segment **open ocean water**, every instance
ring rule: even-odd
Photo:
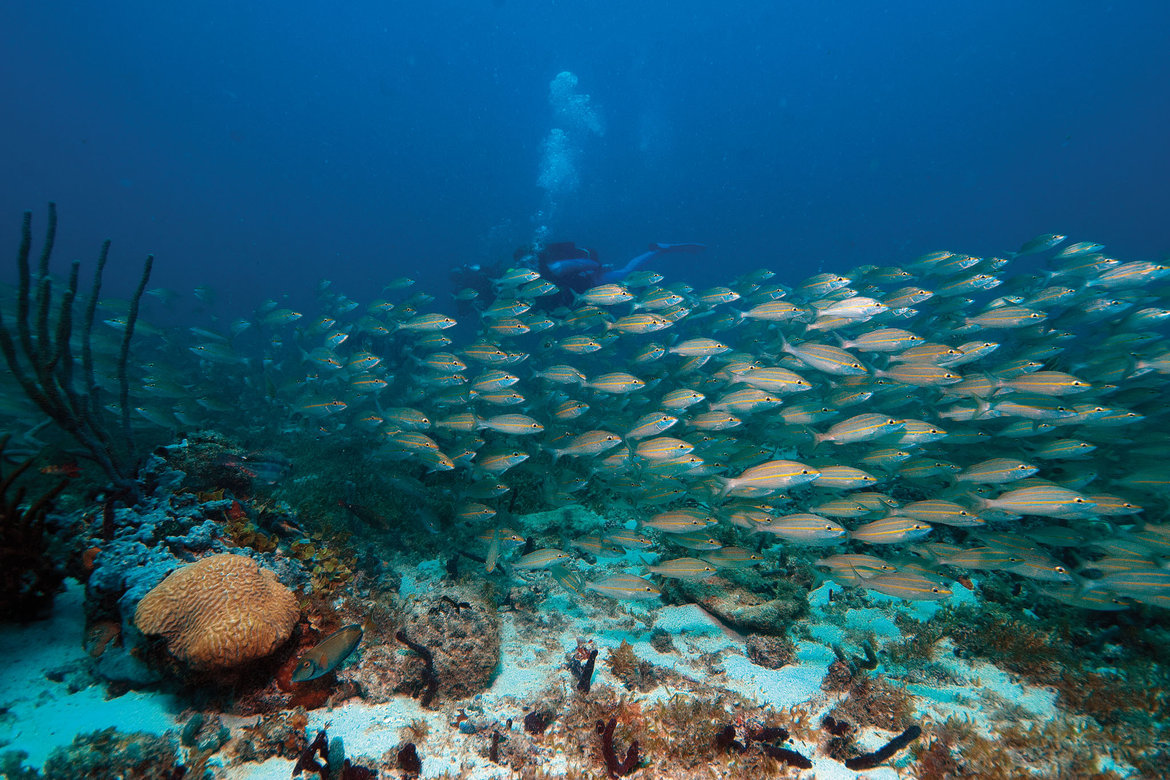
[[[853,778],[1154,778],[1168,776],[1168,714],[1170,265],[1167,238],[1170,8],[1158,3],[947,6],[854,4],[544,3],[501,0],[415,5],[44,3],[0,7],[0,178],[9,260],[0,274],[0,704],[0,775],[11,778]]]

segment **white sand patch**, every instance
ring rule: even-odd
[[[1020,681],[1012,675],[983,660],[968,660],[955,657],[950,640],[942,640],[935,649],[933,660],[965,683],[958,685],[935,684],[931,685],[911,684],[906,687],[919,698],[918,705],[920,711],[928,712],[940,720],[952,715],[959,715],[971,719],[986,735],[993,735],[1002,723],[1009,708],[1022,710],[1024,715],[1038,721],[1048,721],[1058,716],[1056,691],[1050,688],[1029,685]]]
[[[501,667],[491,686],[483,695],[486,699],[510,703],[523,708],[529,708],[539,694],[555,676],[556,671],[564,664],[563,654],[576,645],[570,635],[572,628],[559,634],[559,644],[564,648],[551,651],[535,644],[518,632],[512,615],[506,613],[502,616],[501,639]]]
[[[271,758],[261,763],[240,764],[231,768],[231,777],[235,780],[288,780],[292,775],[292,769],[296,762],[281,758]]]
[[[487,758],[478,754],[476,747],[488,745],[490,732],[466,735],[452,728],[442,713],[423,710],[415,700],[404,697],[385,704],[369,705],[358,702],[350,702],[336,708],[316,710],[310,713],[309,728],[311,735],[321,728],[326,729],[330,740],[341,737],[346,757],[357,764],[372,764],[388,751],[396,752],[404,741],[400,734],[402,728],[418,718],[426,720],[429,726],[429,736],[415,745],[423,767],[423,777],[437,777],[445,773],[471,772],[473,777],[488,780],[512,777],[509,770],[491,763]]]
[[[158,734],[177,727],[173,716],[180,708],[171,696],[135,691],[107,701],[104,686],[99,684],[71,694],[66,684],[50,681],[45,674],[61,667],[83,663],[87,658],[82,642],[84,587],[74,579],[66,582],[66,591],[58,595],[50,618],[27,626],[5,626],[0,629],[0,658],[5,659],[5,674],[0,676],[0,705],[8,710],[0,720],[0,744],[3,748],[27,751],[27,765],[41,767],[53,748],[69,745],[77,734],[113,727],[123,732],[139,731]]]
[[[854,630],[872,632],[879,638],[888,639],[901,639],[901,632],[891,618],[889,611],[872,608],[858,608],[849,610],[846,614],[846,627]]]

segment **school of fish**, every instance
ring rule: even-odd
[[[704,579],[725,568],[757,565],[797,547],[831,580],[908,600],[946,600],[954,583],[991,570],[1017,576],[1035,595],[1089,610],[1124,610],[1136,602],[1170,608],[1170,523],[1165,523],[1170,456],[1164,396],[1170,366],[1168,265],[1111,258],[1100,245],[1048,234],[1001,258],[935,251],[898,266],[869,265],[783,284],[765,268],[701,291],[648,270],[574,295],[572,305],[549,306],[558,285],[528,268],[512,268],[493,279],[491,296],[469,289],[455,293],[459,317],[427,310],[436,301],[403,278],[386,285],[379,300],[362,304],[320,285],[321,313],[310,317],[271,302],[225,331],[195,327],[180,337],[142,325],[138,339],[157,342],[157,355],[147,358],[138,390],[140,423],[181,431],[231,413],[277,413],[288,423],[356,439],[383,467],[417,475],[427,494],[452,507],[447,521],[472,529],[489,572],[500,566],[547,574],[573,593],[588,590],[618,599],[657,599],[657,578]],[[512,475],[526,472],[541,478],[545,506],[587,503],[602,514],[616,499],[635,511],[637,528],[615,521],[606,531],[519,554],[524,536],[496,521]],[[588,582],[573,569],[577,558],[618,559],[633,549],[646,564]]]

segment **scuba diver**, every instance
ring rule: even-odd
[[[537,264],[536,268],[543,277],[563,288],[580,293],[598,285],[619,282],[649,261],[661,255],[673,253],[697,253],[705,250],[705,245],[692,243],[667,244],[661,243],[651,244],[648,251],[633,258],[620,268],[615,268],[601,264],[594,250],[579,247],[573,242],[560,242],[544,245],[535,254]]]
[[[512,264],[537,270],[541,276],[561,288],[559,293],[538,299],[542,306],[549,308],[573,303],[573,293],[580,293],[598,285],[619,282],[648,262],[662,255],[678,253],[694,254],[705,250],[705,245],[694,243],[652,243],[648,250],[632,258],[619,268],[601,264],[594,250],[577,246],[575,242],[557,242],[540,245],[527,245],[515,250]],[[494,300],[496,292],[492,280],[502,275],[505,270],[502,263],[487,268],[476,265],[465,265],[451,270],[452,284],[457,288],[470,288],[477,291],[479,304],[484,304]],[[461,307],[470,305],[469,301],[460,301]]]

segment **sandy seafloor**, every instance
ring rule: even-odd
[[[555,635],[543,636],[538,644],[518,635],[514,613],[503,612],[501,664],[490,689],[458,705],[514,719],[515,730],[537,695],[551,684],[571,684],[564,659],[580,637],[592,638],[600,649],[594,682],[625,691],[601,660],[624,640],[630,642],[639,657],[713,689],[727,690],[781,712],[798,703],[817,718],[832,708],[840,694],[824,692],[820,684],[833,659],[832,642],[853,646],[863,632],[875,633],[878,645],[901,636],[891,616],[898,609],[924,621],[940,606],[935,602],[906,602],[870,592],[872,607],[848,610],[844,621],[825,612],[831,581],[810,593],[811,614],[801,621],[815,641],[796,639],[797,662],[774,671],[749,662],[740,639],[695,605],[663,606],[658,602],[620,602],[614,610],[602,597],[572,598],[563,590],[545,601],[540,609],[560,611],[567,620]],[[51,618],[28,626],[0,628],[0,656],[4,661],[0,692],[0,749],[27,751],[26,765],[40,768],[53,748],[68,745],[76,734],[109,727],[160,734],[178,728],[183,704],[167,694],[135,690],[108,701],[101,683],[70,692],[70,670],[82,667],[88,659],[82,646],[83,588],[73,580],[57,598]],[[416,700],[403,696],[388,704],[370,705],[354,700],[309,712],[309,737],[327,726],[330,738],[342,737],[347,757],[372,761],[401,746],[400,729],[417,718],[427,718],[431,732],[419,747],[425,778],[467,770],[477,779],[515,777],[509,769],[491,763],[475,749],[485,735],[464,735],[450,725],[448,712],[422,709]],[[1018,683],[1007,673],[983,661],[957,658],[941,646],[934,657],[963,684],[934,687],[910,683],[918,714],[942,721],[952,714],[972,720],[987,736],[994,733],[992,713],[1006,701],[1016,705],[1015,714],[1041,723],[1056,717],[1055,692]],[[909,750],[902,751],[886,766],[855,773],[836,760],[814,754],[817,746],[794,739],[787,745],[812,759],[815,765],[800,777],[885,779],[914,777]],[[258,780],[290,778],[293,761],[274,758],[260,763],[234,765],[222,771],[225,777]],[[401,596],[423,590],[443,576],[443,562],[433,559],[403,572]],[[603,576],[602,569],[640,572],[642,561],[630,552],[624,561],[582,567],[588,579]],[[876,750],[896,734],[869,728],[856,735],[858,750]],[[649,645],[651,627],[669,631],[676,651],[664,655]],[[712,676],[700,656],[716,653],[723,673]],[[634,697],[646,702],[671,695],[664,685]],[[542,768],[554,776],[567,765],[560,755]],[[974,602],[972,591],[956,587],[952,600]],[[883,679],[899,685],[897,669],[883,669]],[[1106,760],[1105,766],[1125,775],[1133,773]],[[643,617],[636,632],[627,612]],[[229,727],[252,720],[224,718]]]

